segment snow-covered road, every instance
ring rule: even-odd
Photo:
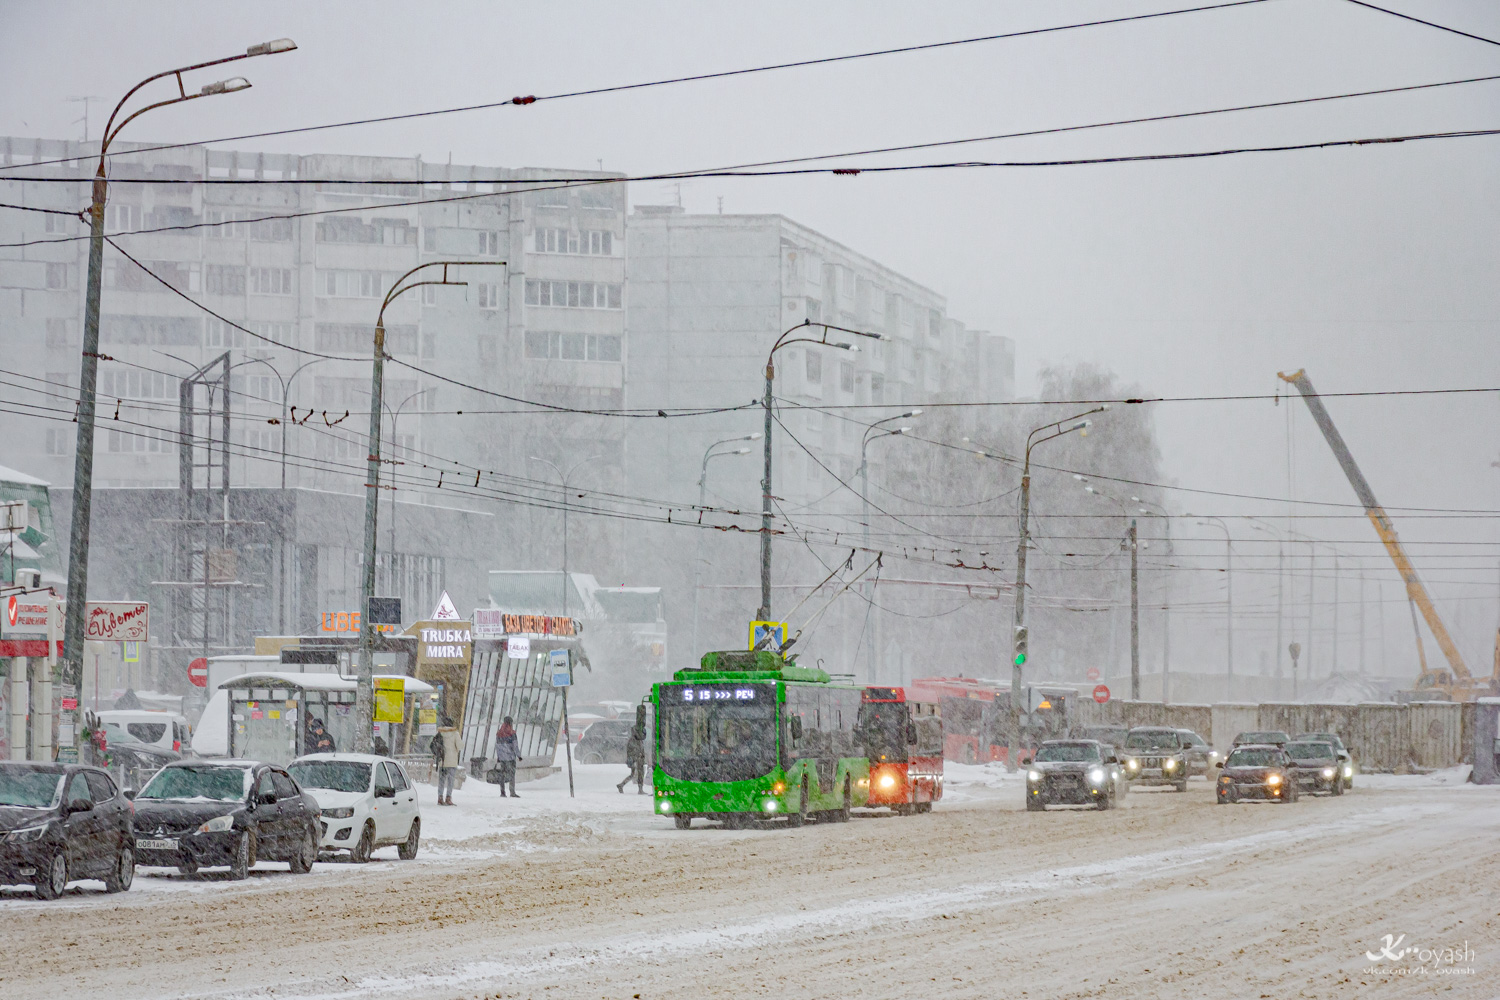
[[[1488,849],[1500,824],[1500,789],[1462,785],[1452,773],[1421,777],[1362,776],[1354,795],[1279,805],[1215,806],[1207,782],[1193,781],[1187,794],[1141,789],[1119,811],[1022,812],[1019,785],[999,768],[950,766],[949,795],[931,815],[783,829],[678,831],[649,813],[649,799],[614,791],[622,767],[579,767],[577,799],[568,798],[565,775],[521,787],[521,799],[501,799],[493,787],[470,783],[443,809],[424,785],[425,845],[416,862],[398,862],[389,848],[368,866],[321,861],[307,877],[269,864],[244,884],[143,870],[130,894],[110,897],[87,885],[48,905],[17,892],[0,893],[0,944],[13,959],[0,968],[0,993],[17,999],[84,990],[123,1000],[185,996],[221,998],[803,996],[876,997],[1218,997],[1497,995],[1500,920],[1492,891],[1500,866]],[[1383,958],[1384,935],[1406,938],[1388,950],[1469,945],[1456,961]]]

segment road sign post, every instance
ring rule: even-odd
[[[568,774],[570,799],[575,797],[570,728],[568,717],[568,691],[572,682],[571,657],[569,649],[557,649],[549,652],[552,686],[561,689],[563,706],[564,751]]]

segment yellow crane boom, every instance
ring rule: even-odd
[[[1477,681],[1469,670],[1399,539],[1390,518],[1380,505],[1304,370],[1277,374],[1298,390],[1335,456],[1404,582],[1409,600],[1422,616],[1448,663],[1449,671],[1430,669],[1421,650],[1420,632],[1417,639],[1422,672],[1417,685],[1419,689],[1443,693],[1456,700],[1467,700],[1491,693],[1493,684]]]

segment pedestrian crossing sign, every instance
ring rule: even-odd
[[[787,626],[786,622],[754,621],[750,624],[749,648],[752,652],[758,649],[779,653],[786,642]]]

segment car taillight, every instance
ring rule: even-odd
[[[181,752],[181,744],[179,740],[173,740],[173,748],[174,752]]]

